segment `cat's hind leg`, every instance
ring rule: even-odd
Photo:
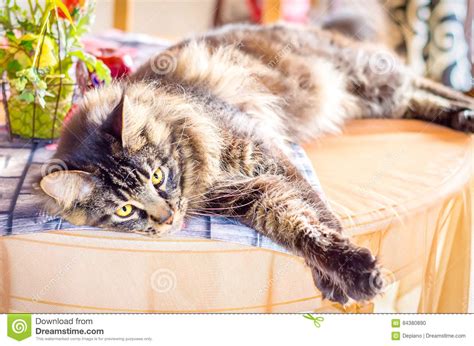
[[[350,107],[351,98],[345,98],[346,119],[357,118],[412,118],[440,124],[458,130],[468,132],[474,132],[474,99],[441,84],[423,77],[415,76],[412,71],[408,68],[391,52],[382,50],[376,47],[370,49],[350,51],[354,61],[359,61],[352,70],[347,71],[348,87],[349,92],[355,100],[356,107]],[[381,70],[377,69],[377,59],[379,55],[386,58],[387,64],[387,69]],[[365,59],[357,59],[357,53],[369,57]]]
[[[417,77],[413,79],[408,108],[405,116],[411,118],[415,118],[444,125],[460,131],[469,132],[474,132],[474,99],[440,84],[422,77]]]

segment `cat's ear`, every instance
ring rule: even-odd
[[[131,149],[135,147],[137,143],[138,136],[142,129],[141,125],[139,126],[137,119],[133,119],[133,107],[131,104],[129,99],[124,92],[119,103],[112,112],[111,117],[111,122],[110,126],[112,135],[121,143],[123,148],[127,147],[127,148]]]
[[[123,136],[124,122],[124,115],[125,107],[129,107],[127,98],[124,92],[119,102],[115,107],[112,112],[110,116],[110,123],[109,125],[111,134],[118,140],[123,144],[122,140]]]
[[[40,182],[40,186],[44,193],[55,199],[60,206],[64,208],[68,208],[72,206],[74,202],[82,200],[90,194],[94,186],[94,181],[92,175],[89,173],[81,171],[56,171],[42,178]]]

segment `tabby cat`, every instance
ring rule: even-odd
[[[267,27],[246,25],[226,27],[177,44],[156,56],[129,78],[87,93],[78,112],[64,128],[55,158],[66,162],[67,170],[54,172],[42,178],[40,185],[47,210],[73,223],[159,236],[181,228],[185,215],[202,214],[219,214],[236,218],[304,258],[312,272],[315,284],[325,298],[345,304],[351,298],[358,301],[371,300],[383,287],[379,265],[368,249],[356,246],[344,235],[340,223],[326,203],[291,163],[287,155],[289,142],[301,142],[329,132],[337,132],[346,119],[369,117],[392,118],[417,118],[446,125],[458,130],[472,132],[474,128],[472,99],[433,82],[414,76],[392,53],[372,44],[354,41],[344,36],[316,28],[279,24]],[[376,60],[381,56],[387,64],[382,70]]]

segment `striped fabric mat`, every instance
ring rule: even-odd
[[[45,164],[55,152],[44,145],[35,143],[18,141],[8,142],[4,132],[0,137],[0,235],[3,236],[55,230],[90,230],[95,228],[72,225],[59,218],[53,218],[41,212],[41,206],[38,202],[38,197],[33,194],[32,179],[40,173]],[[211,239],[231,242],[283,251],[281,247],[252,229],[232,219],[222,217],[202,216],[187,220],[185,228],[172,236]],[[312,185],[319,190],[319,184],[309,161],[301,147],[297,145],[292,145],[292,160]]]

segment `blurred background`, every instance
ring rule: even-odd
[[[243,22],[271,23],[280,20],[295,22],[310,22],[317,25],[323,25],[329,21],[346,24],[346,33],[361,39],[377,41],[395,49],[417,73],[426,75],[462,91],[468,91],[472,88],[473,20],[474,0],[286,0],[99,0],[97,4],[97,16],[92,31],[97,34],[115,28],[126,31],[146,34],[174,41],[187,36],[203,32],[217,26],[230,23]],[[348,18],[359,18],[356,26],[346,23]]]
[[[409,64],[416,73],[426,76],[462,91],[468,92],[472,89],[473,23],[474,0],[280,0],[97,0],[96,4],[95,17],[91,30],[92,35],[102,35],[114,29],[136,34],[140,33],[172,42],[225,24],[247,22],[267,24],[282,20],[290,22],[307,23],[329,27],[335,23],[339,28],[344,28],[346,34],[360,40],[376,41],[392,48]],[[65,3],[77,3],[79,8],[86,0],[70,0]],[[18,0],[17,3],[26,8],[29,0]]]

